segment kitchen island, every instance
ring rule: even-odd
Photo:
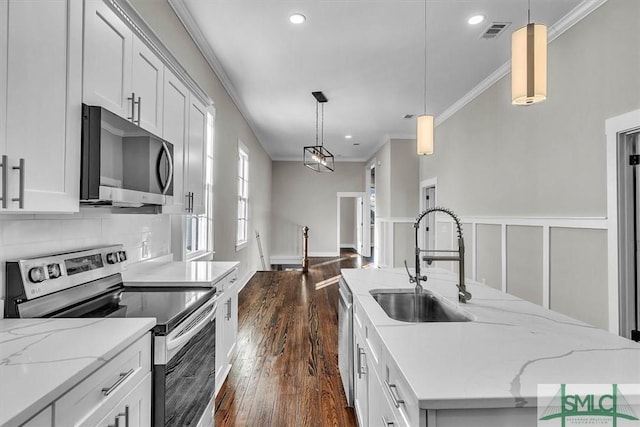
[[[640,345],[584,323],[472,281],[467,287],[474,297],[465,305],[457,302],[456,276],[443,270],[425,270],[429,280],[422,286],[441,297],[457,310],[472,320],[467,322],[409,323],[390,319],[369,292],[378,289],[411,289],[405,270],[342,269],[343,278],[353,294],[353,309],[355,392],[354,404],[361,424],[377,425],[380,416],[386,422],[393,418],[394,425],[445,426],[537,426],[537,384],[640,384]],[[385,400],[390,401],[388,414],[379,415]],[[358,398],[358,388],[368,391]]]
[[[82,413],[76,406],[64,411],[66,403],[61,397],[80,382],[86,383],[89,376],[94,376],[96,371],[104,372],[103,379],[108,386],[115,382],[104,368],[115,361],[114,372],[116,380],[121,371],[127,372],[129,360],[132,366],[140,365],[127,376],[108,398],[100,391],[102,386],[92,387],[92,393],[82,393],[81,399],[85,396],[92,397],[93,392],[103,400],[119,400],[119,394],[126,396],[125,389],[135,387],[137,378],[147,378],[150,386],[150,355],[151,347],[149,330],[155,326],[156,320],[152,318],[47,319],[0,319],[0,427],[19,426],[36,416],[28,425],[71,425],[54,419],[52,404],[57,401],[55,417]],[[98,401],[84,406],[97,413],[105,402]],[[144,401],[150,403],[150,387]]]

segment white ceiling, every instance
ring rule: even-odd
[[[324,144],[336,156],[336,160],[367,160],[388,137],[415,137],[415,119],[403,119],[404,114],[421,114],[423,109],[424,55],[424,2],[419,0],[173,0],[172,3],[232,96],[263,146],[274,160],[302,159],[302,146],[315,144],[315,102],[311,91],[323,91],[329,100],[325,105]],[[427,41],[428,64],[427,77],[427,107],[429,115],[439,116],[509,60],[511,33],[527,23],[527,0],[427,0]],[[533,22],[546,24],[554,35],[552,26],[576,8],[587,9],[586,5],[597,0],[531,0],[531,18]],[[512,22],[511,26],[495,40],[484,40],[479,37],[491,22]],[[287,18],[294,12],[304,13],[308,20],[302,25],[292,25]],[[476,26],[467,25],[467,18],[478,13],[486,15],[488,20]],[[344,139],[347,134],[354,136],[351,140]]]

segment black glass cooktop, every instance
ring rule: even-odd
[[[155,334],[165,334],[170,332],[177,324],[196,310],[216,294],[216,289],[192,288],[161,288],[157,289],[149,288],[137,288],[133,289],[125,289],[121,295],[119,306],[124,309],[124,313],[119,317],[154,317],[158,320],[154,330]]]

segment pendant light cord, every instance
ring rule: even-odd
[[[530,0],[528,0],[528,10],[527,23],[529,24],[531,23],[530,12]]]
[[[321,107],[321,146],[323,146],[324,140],[324,102]]]
[[[424,97],[423,101],[424,115],[426,115],[427,109],[427,0],[425,0],[424,3]]]
[[[316,147],[318,144],[318,101],[316,101],[316,136]]]

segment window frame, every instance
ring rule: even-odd
[[[237,199],[236,210],[236,251],[243,249],[248,245],[249,238],[248,234],[249,228],[249,179],[250,155],[249,150],[243,142],[238,139],[237,156],[237,164],[236,179],[237,191],[236,195]],[[240,239],[241,222],[243,229],[244,239]],[[244,203],[242,216],[241,213],[241,204]],[[242,180],[242,185],[239,184]]]

